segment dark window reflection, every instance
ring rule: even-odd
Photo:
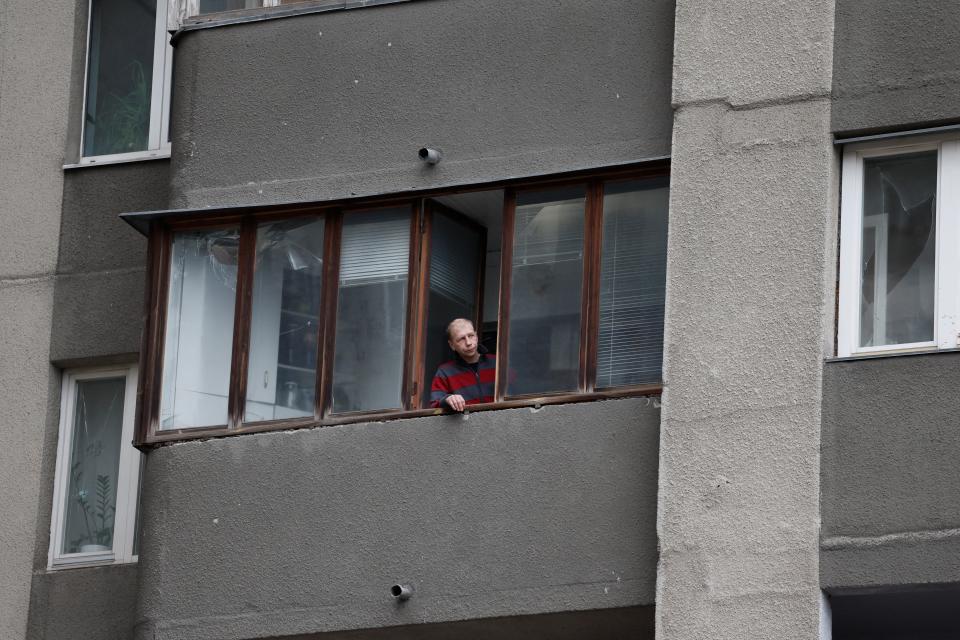
[[[574,391],[578,388],[585,193],[583,186],[568,189],[518,194],[514,229],[509,322],[509,376],[507,396],[550,392]]]
[[[92,0],[91,9],[83,149],[83,156],[92,156],[142,151],[147,149],[150,124],[155,25],[156,19],[156,0],[142,0],[131,2],[120,0]]]

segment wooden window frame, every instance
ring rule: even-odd
[[[423,392],[419,385],[419,381],[425,381],[426,331],[429,311],[428,302],[429,295],[431,251],[433,236],[433,220],[435,212],[440,212],[469,227],[481,230],[480,255],[476,275],[477,287],[474,303],[475,312],[472,321],[479,334],[482,323],[487,241],[486,228],[467,216],[441,203],[424,198],[420,226],[420,244],[419,271],[417,279],[416,320],[419,325],[415,330],[412,355],[416,360],[413,367],[414,372],[410,394],[410,410],[429,409],[422,406]]]
[[[486,190],[504,189],[497,344],[497,366],[494,402],[470,405],[469,412],[661,394],[662,384],[647,384],[596,390],[596,377],[604,185],[611,182],[669,177],[669,162],[662,161],[615,168],[577,172],[536,179],[505,181],[440,190],[427,190],[399,196],[353,199],[314,205],[254,207],[154,218],[149,222],[148,265],[136,422],[136,446],[147,447],[175,441],[298,428],[388,420],[451,413],[448,409],[423,407],[421,381],[425,381],[424,357],[428,307],[430,248],[434,207],[429,198]],[[586,187],[578,383],[576,391],[511,396],[506,394],[513,231],[517,193],[574,186]],[[353,213],[397,206],[409,206],[411,223],[401,400],[397,409],[332,413],[332,392],[342,228],[344,217]],[[314,415],[301,418],[244,422],[257,226],[262,223],[304,216],[325,218],[323,282],[317,344],[317,367]],[[186,428],[159,429],[159,419],[166,313],[173,237],[177,232],[220,229],[229,226],[240,229],[240,239],[228,403],[228,423],[224,425]],[[479,266],[477,316],[482,319],[483,266]]]

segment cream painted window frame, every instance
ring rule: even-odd
[[[852,357],[941,350],[960,347],[960,249],[960,176],[960,135],[955,134],[920,136],[911,139],[895,141],[888,140],[850,144],[844,147],[842,171],[839,290],[837,340],[837,357]],[[864,163],[867,159],[895,156],[935,150],[938,158],[935,222],[936,231],[934,338],[927,342],[860,347],[860,303],[864,185]]]
[[[133,445],[138,369],[136,365],[120,367],[70,370],[64,372],[62,382],[59,431],[48,558],[48,568],[52,570],[85,566],[136,562],[134,539],[138,509],[141,454]],[[120,457],[117,484],[116,509],[114,519],[113,546],[111,550],[64,554],[60,551],[65,530],[65,515],[69,489],[71,456],[78,383],[83,381],[119,377],[125,378]]]
[[[152,74],[150,122],[146,149],[132,152],[91,156],[84,156],[84,141],[86,133],[86,119],[90,64],[91,32],[94,0],[89,0],[88,7],[82,106],[80,115],[81,123],[79,150],[80,161],[74,165],[65,165],[66,168],[104,164],[115,164],[125,162],[170,157],[169,130],[173,51],[168,30],[168,1],[157,0],[154,33],[154,50]]]
[[[169,15],[167,28],[171,31],[175,31],[182,27],[187,21],[197,18],[201,16],[199,9],[200,0],[167,0],[169,4],[167,14]],[[267,8],[280,6],[280,0],[260,0],[260,8]]]

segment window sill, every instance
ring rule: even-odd
[[[112,557],[86,558],[75,558],[67,560],[58,560],[54,563],[47,566],[47,571],[52,572],[59,572],[68,570],[130,565],[137,564],[138,559],[135,555],[131,560],[120,560]]]
[[[931,347],[925,349],[905,350],[854,354],[849,356],[843,356],[826,358],[824,362],[831,363],[869,360],[908,357],[938,355],[943,354],[960,353],[960,348],[941,348]]]
[[[222,426],[164,430],[149,436],[135,445],[142,450],[148,450],[156,446],[188,440],[208,439],[267,432],[375,422],[385,422],[413,418],[448,415],[458,415],[453,410],[440,408],[429,409],[377,411],[332,415],[320,420],[314,418],[247,423],[237,429],[228,429]],[[498,402],[469,405],[463,414],[521,408],[538,409],[545,405],[570,404],[622,398],[660,396],[663,385],[657,384],[585,393],[573,393],[509,399]]]
[[[72,163],[64,164],[62,168],[66,170],[82,169],[97,166],[122,164],[158,160],[168,160],[171,156],[170,148],[165,149],[103,156],[97,156],[83,159],[77,163]]]

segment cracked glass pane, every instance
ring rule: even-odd
[[[238,262],[239,234],[237,229],[177,233],[174,239],[170,270],[160,414],[160,429],[223,425],[227,424],[230,366],[231,360]]]
[[[69,485],[65,508],[65,525],[61,549],[62,553],[104,552],[112,549],[115,516],[124,402],[125,378],[120,377],[78,381],[69,472]]]
[[[937,151],[918,153],[865,160],[865,173],[862,240],[860,327],[859,347],[916,343],[934,340]]]
[[[314,413],[318,342],[323,272],[324,219],[320,218],[302,218],[281,222],[264,223],[258,225],[252,304],[245,421],[258,421],[310,416]]]

